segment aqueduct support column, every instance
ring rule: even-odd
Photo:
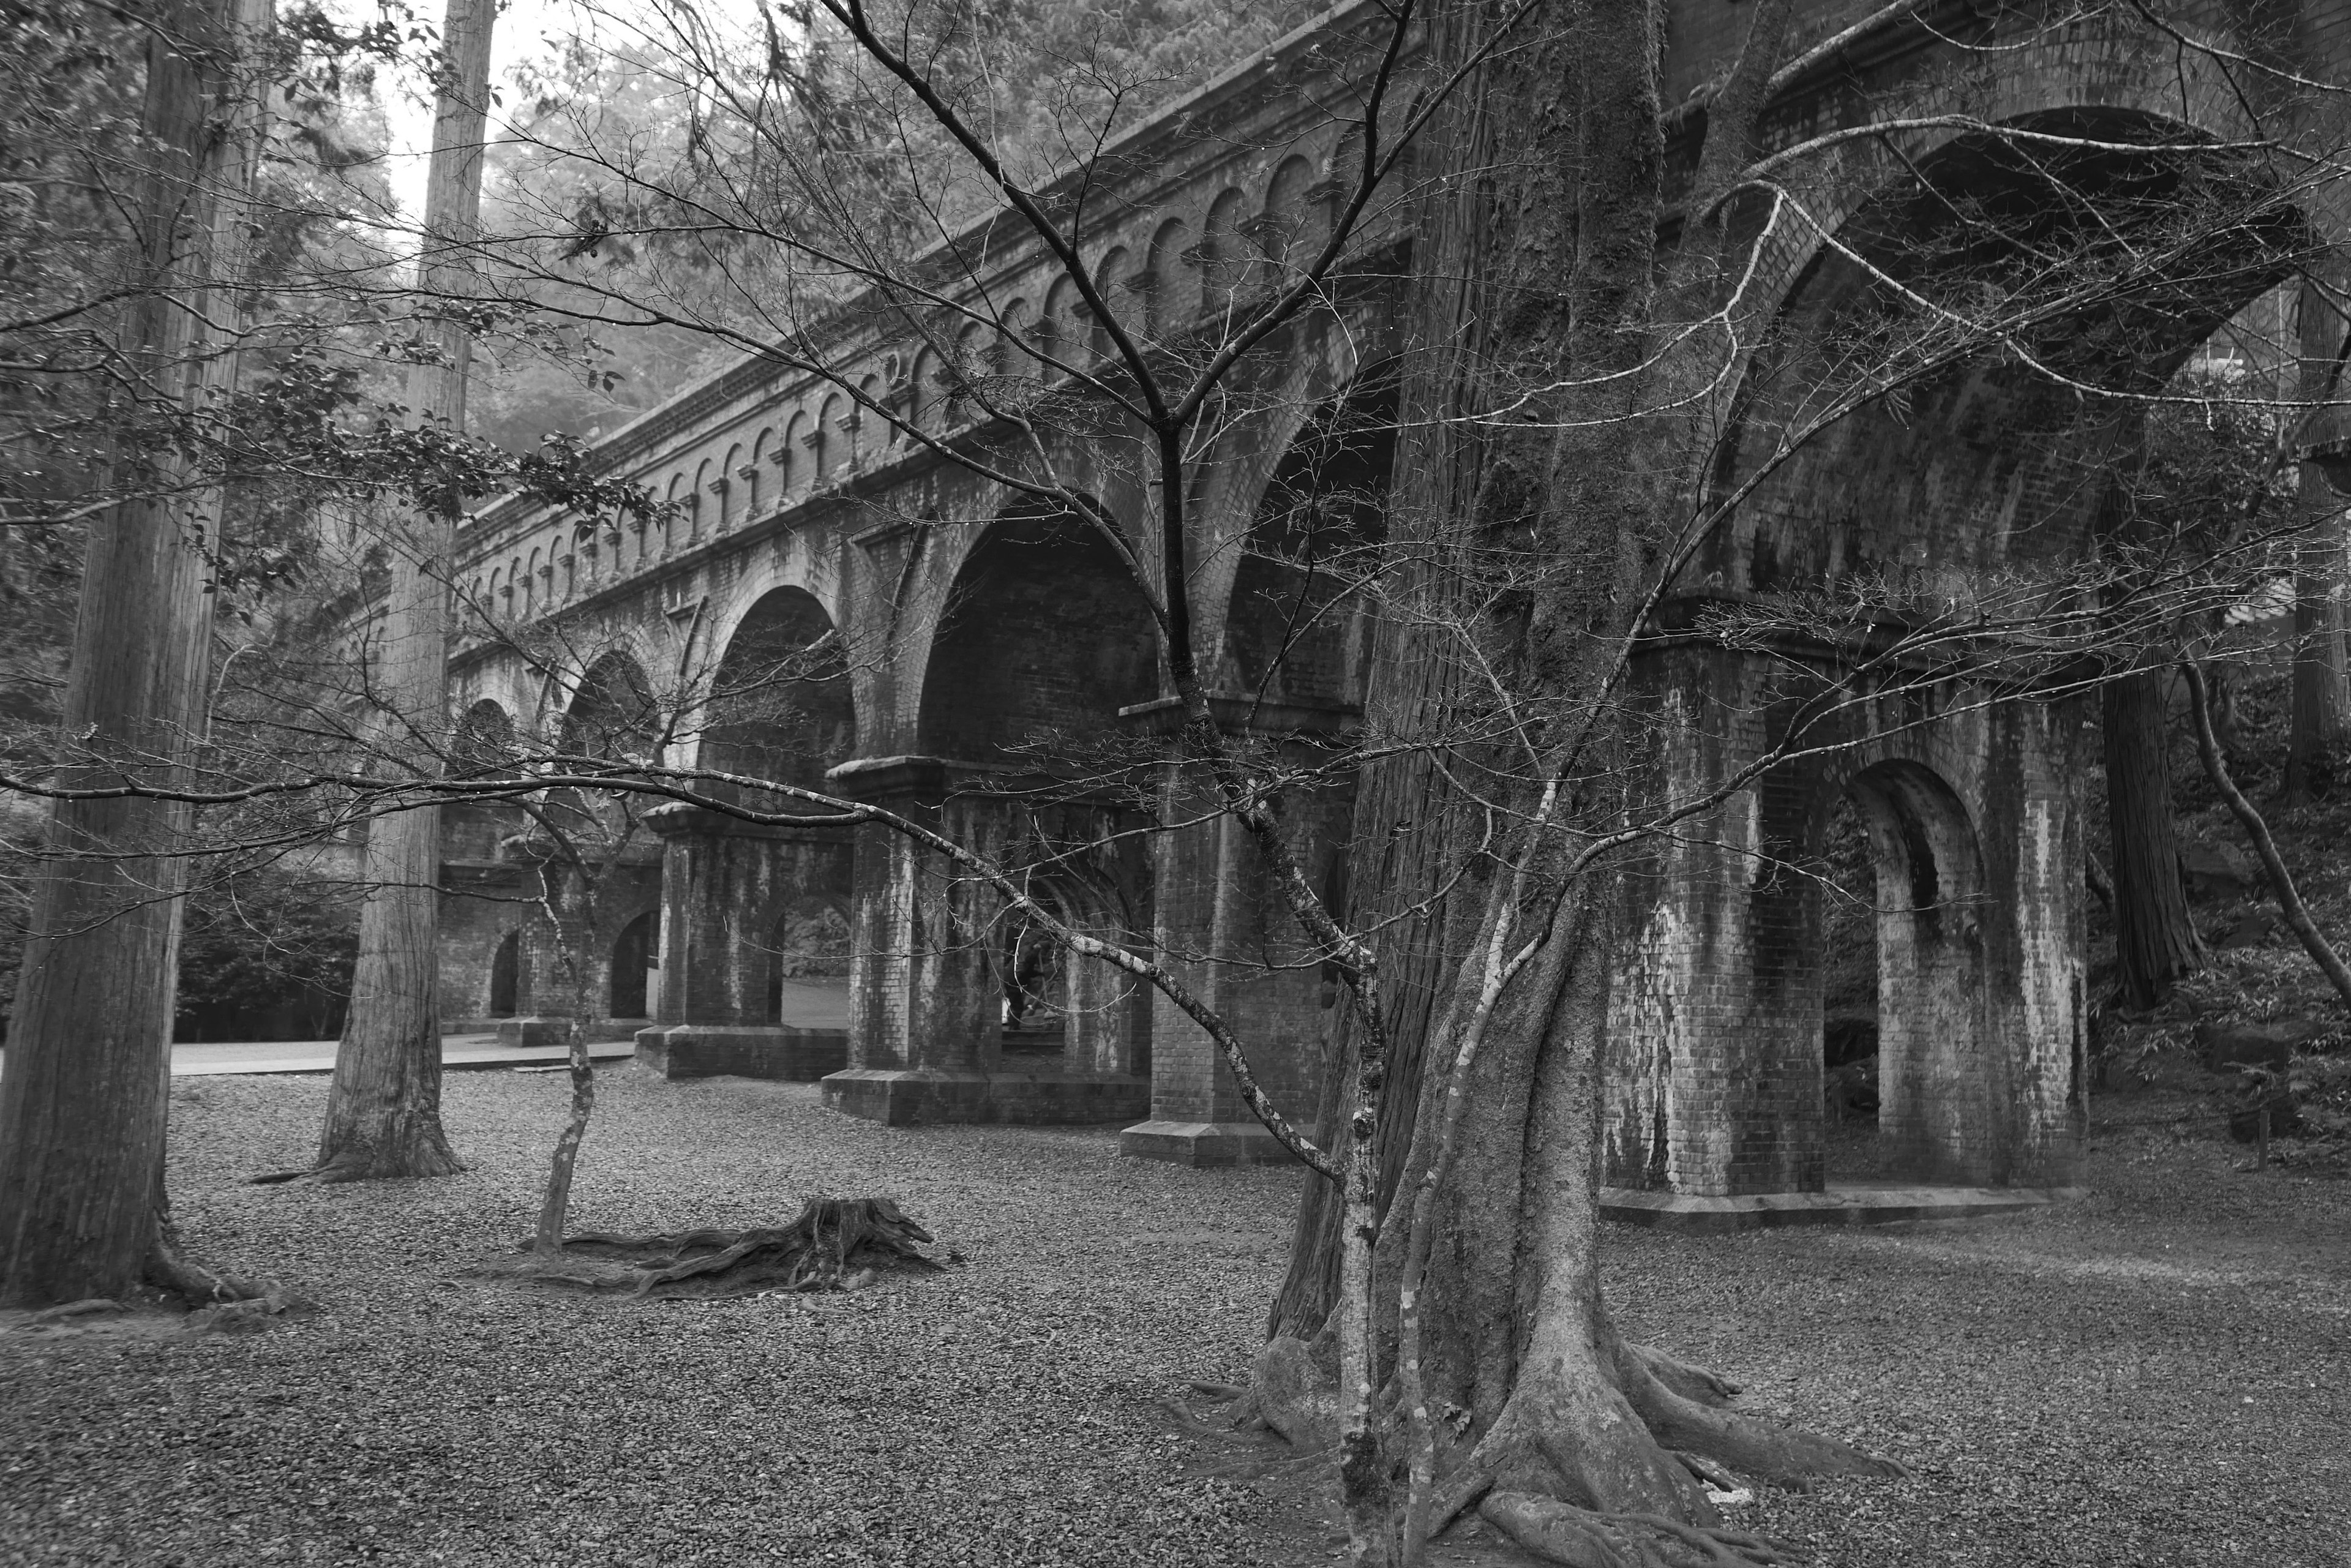
[[[1604,1177],[1609,1186],[1702,1196],[1821,1190],[1824,1185],[1819,891],[1801,868],[1817,838],[1818,768],[1779,769],[1680,833],[1661,838],[1625,872],[1626,932],[1612,997]],[[1719,651],[1685,648],[1649,662],[1642,675],[1656,731],[1644,741],[1655,761],[1649,793],[1656,800],[1687,800],[1719,784],[1770,743],[1768,708],[1742,657]]]
[[[847,1063],[846,907],[850,893],[852,848],[849,831],[835,826],[753,825],[715,811],[680,804],[651,810],[645,823],[663,841],[663,909],[658,1021],[636,1035],[638,1058],[670,1078],[726,1074],[797,1081],[816,1081]],[[824,941],[824,913],[835,909],[841,942]]]
[[[857,830],[848,1067],[824,1079],[825,1102],[844,1113],[896,1125],[922,1122],[1095,1123],[1134,1119],[1147,1105],[1148,1081],[1134,1071],[1144,1044],[1131,1034],[1107,1040],[1082,1031],[1069,1035],[1051,1054],[1008,1056],[1004,1047],[1006,902],[983,882],[891,829],[871,825]],[[830,772],[834,788],[965,842],[999,864],[1019,862],[1016,848],[1036,808],[990,789],[1004,771],[923,756],[853,760]]]
[[[1244,828],[1216,807],[1202,780],[1170,767],[1165,785],[1164,821],[1190,824],[1159,838],[1155,853],[1155,946],[1191,988],[1228,1022],[1251,1051],[1253,1071],[1285,1113],[1311,1124],[1319,1100],[1324,1038],[1335,989],[1263,874],[1259,851]],[[1202,1166],[1287,1162],[1292,1157],[1247,1109],[1223,1057],[1202,1028],[1154,992],[1151,1116],[1121,1134],[1122,1154]],[[1301,789],[1290,802],[1298,851],[1325,884],[1348,819],[1344,791],[1314,796]],[[1274,716],[1295,727],[1335,728],[1337,718],[1353,718],[1353,708],[1320,714],[1286,706]],[[1249,725],[1252,706],[1218,698],[1219,717],[1238,730]]]

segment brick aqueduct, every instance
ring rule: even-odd
[[[1008,747],[1040,726],[1108,735],[1150,726],[1163,707],[1136,595],[1106,546],[1041,526],[967,472],[854,414],[843,382],[963,443],[1000,441],[941,392],[935,365],[864,327],[844,326],[831,382],[747,360],[600,442],[602,461],[684,505],[674,525],[582,537],[566,516],[509,500],[468,524],[458,579],[499,626],[473,625],[453,656],[463,709],[548,737],[695,658],[838,637],[847,665],[781,762],[794,779],[892,804],[969,841],[1002,845],[1040,831]],[[1864,712],[1846,752],[1774,773],[1723,813],[1708,843],[1682,842],[1645,865],[1611,1032],[1606,1168],[1611,1184],[1705,1195],[1818,1189],[1823,1180],[1822,894],[1813,880],[1756,869],[1819,852],[1841,796],[1862,815],[1877,870],[1881,1123],[1924,1175],[1997,1185],[2064,1181],[2083,1135],[2082,713],[2069,703],[1955,704],[1936,723],[1892,727]],[[600,1030],[635,1030],[640,1056],[667,1071],[818,1078],[842,1111],[888,1120],[1119,1121],[1129,1154],[1211,1165],[1276,1156],[1195,1027],[1159,999],[1082,962],[1053,982],[1045,1017],[1006,1028],[1005,949],[967,886],[881,829],[760,828],[670,805],[617,874],[593,940]],[[1970,568],[2081,549],[2088,510],[2060,470],[2070,433],[1987,368],[1915,398],[1905,417],[1858,415],[1762,486],[1689,579],[1715,590],[1785,584],[1874,563]],[[1103,226],[1102,269],[1165,333],[1215,305],[1238,248],[1320,220],[1338,147],[1309,29],[1180,102],[1114,146],[1121,221]],[[2242,135],[2243,97],[2198,77],[2194,57],[2074,22],[1928,3],[1864,34],[1784,88],[1769,123],[1789,140],[1869,115],[1959,110],[1994,123],[2170,126],[2224,141]],[[1261,696],[1249,723],[1275,735],[1343,732],[1361,711],[1367,641],[1360,616],[1303,640],[1273,669],[1260,605],[1284,566],[1251,530],[1315,410],[1345,406],[1394,350],[1393,287],[1362,285],[1278,343],[1282,393],[1223,436],[1193,520],[1208,578],[1198,644]],[[1285,928],[1238,834],[1209,825],[1138,839],[1048,892],[1078,922],[1152,934],[1257,1044],[1277,1098],[1312,1113],[1328,994],[1311,965],[1281,966]],[[448,811],[442,992],[450,1023],[533,1030],[562,1007],[514,817]],[[1687,632],[1658,638],[1638,677],[1667,726],[1662,758],[1678,788],[1722,778],[1770,737],[1774,663]],[[1727,0],[1669,0],[1670,95],[1708,80],[1746,20]],[[1798,235],[1771,262],[1782,319],[1834,312],[1855,292],[1849,262]],[[1042,298],[1044,321],[1066,308],[1036,247],[997,231],[981,270],[994,299]],[[1803,0],[1802,38],[1825,39],[1878,8],[1876,0]],[[564,682],[518,653],[533,634],[591,653]],[[750,738],[715,723],[674,756],[724,762]],[[1062,839],[1098,837],[1117,806],[1057,806]],[[1317,875],[1329,872],[1349,804],[1321,806]],[[1921,167],[1966,134],[1928,129],[1904,142]],[[2273,279],[2209,300],[2199,338]],[[1104,499],[1139,518],[1142,501],[1098,463]],[[1359,455],[1354,484],[1384,485],[1385,448]],[[1949,39],[1968,28],[2009,48],[1963,55]],[[1374,230],[1364,249],[1402,255],[1410,236]]]

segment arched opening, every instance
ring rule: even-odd
[[[608,1017],[629,1019],[649,1018],[649,977],[658,959],[658,917],[655,912],[646,912],[631,920],[620,932],[611,951]]]
[[[1157,228],[1149,245],[1144,278],[1146,290],[1145,311],[1147,331],[1154,337],[1165,337],[1187,323],[1196,309],[1198,295],[1191,263],[1185,256],[1189,234],[1182,219],[1169,219]]]
[[[1067,277],[1057,277],[1048,291],[1035,324],[1032,339],[1044,378],[1050,382],[1061,380],[1077,359],[1082,339],[1078,328],[1074,308],[1079,299],[1074,287]]]
[[[1259,703],[1327,707],[1357,705],[1362,696],[1364,614],[1351,589],[1370,568],[1366,551],[1383,539],[1394,455],[1396,385],[1391,376],[1372,375],[1353,392],[1322,409],[1292,443],[1266,488],[1235,577],[1226,624],[1219,690]]]
[[[921,750],[975,761],[1021,757],[1048,765],[1083,752],[1099,737],[1118,732],[1121,708],[1151,700],[1159,685],[1156,639],[1149,607],[1111,544],[1093,525],[1070,514],[1023,507],[995,523],[966,559],[950,593],[926,667],[918,728]]]
[[[1283,280],[1282,275],[1294,262],[1311,258],[1311,246],[1308,216],[1308,193],[1313,180],[1312,166],[1303,156],[1293,156],[1283,162],[1270,181],[1258,243],[1277,285]]]
[[[1240,230],[1247,201],[1239,190],[1228,188],[1218,195],[1210,205],[1204,223],[1200,246],[1201,306],[1205,311],[1219,312],[1228,308],[1232,293],[1243,286],[1248,269]]]
[[[1881,1156],[1888,1169],[1929,1175],[1969,1164],[1969,1143],[1989,1130],[1993,1076],[1985,1071],[1984,869],[1972,815],[1948,782],[1921,763],[1894,759],[1866,768],[1847,781],[1846,793],[1866,835],[1875,915],[1877,1124]]]
[[[778,471],[778,492],[779,504],[790,504],[807,491],[810,475],[813,472],[813,455],[809,452],[810,421],[804,412],[795,411],[789,421],[775,457]]]
[[[1833,1164],[1867,1163],[1857,1145],[1874,1144],[1878,1106],[1879,1005],[1876,865],[1865,820],[1851,792],[1840,792],[1830,809],[1817,875],[1823,904],[1820,929],[1823,1086]]]
[[[626,768],[653,762],[660,747],[661,716],[650,685],[633,658],[617,649],[597,660],[579,686],[559,726],[558,749],[574,767],[599,764]],[[544,807],[549,827],[573,839],[581,849],[608,843],[621,831],[624,818],[622,803],[602,793],[592,802],[575,788],[550,789]]]
[[[520,1016],[520,931],[507,931],[494,951],[489,977],[488,1017],[501,1019]]]
[[[789,900],[758,945],[766,967],[762,1019],[768,1024],[801,1028],[833,1028],[845,1013],[852,950],[852,932],[848,915],[841,897],[805,893]]]
[[[1717,530],[1687,577],[1758,591],[1881,574],[1895,584],[2015,563],[2073,559],[2109,491],[2118,454],[2136,437],[2136,405],[2085,388],[2134,396],[2159,390],[2203,340],[2285,275],[2308,232],[2302,215],[2274,200],[2260,170],[2228,150],[2181,150],[2194,134],[2174,122],[2121,110],[2073,110],[2029,117],[2015,128],[2077,139],[2079,146],[2025,143],[1994,131],[1954,138],[1857,211],[1802,276],[1742,384],[1737,420],[1717,459],[1719,486],[1773,465],[1729,528]],[[2006,335],[2032,357],[1992,350],[1940,366],[1954,320],[1999,320],[2009,301],[2033,305]],[[1861,375],[1880,385],[1916,366],[1900,396],[1855,399]],[[2071,294],[2078,308],[2053,311],[2044,302]]]
[[[826,396],[821,405],[811,435],[814,445],[814,485],[820,487],[837,479],[848,455],[851,436],[841,422],[847,417],[849,405],[843,397],[834,394]]]
[[[1148,1075],[1150,1047],[1147,999],[1135,979],[1102,960],[1076,956],[1049,936],[1031,915],[1016,911],[1005,921],[993,952],[1002,996],[999,1052],[1017,1065],[1034,1069],[1049,1061],[1079,1071]],[[1080,933],[1115,942],[1131,938],[1136,918],[1115,912],[1116,897],[1106,891],[1056,878],[1031,883],[1030,892],[1060,923]]]
[[[702,754],[705,767],[810,789],[823,789],[825,771],[854,754],[856,727],[846,654],[824,606],[800,587],[779,587],[763,595],[736,626],[712,683]],[[795,810],[794,801],[771,801],[770,809]]]

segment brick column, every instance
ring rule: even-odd
[[[779,913],[796,899],[847,895],[850,846],[847,830],[828,824],[802,827],[747,823],[722,813],[678,803],[647,812],[645,825],[663,841],[662,913],[657,1023],[637,1034],[638,1056],[671,1078],[727,1073],[810,1082],[839,1069],[847,1060],[847,1018],[799,1017],[788,1023],[768,1016],[767,990],[773,957],[763,946]]]

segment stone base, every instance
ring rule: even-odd
[[[1197,1167],[1294,1163],[1296,1157],[1259,1122],[1206,1123],[1150,1120],[1124,1129],[1120,1135],[1120,1153],[1126,1156],[1170,1162]]]
[[[1083,1124],[1130,1121],[1147,1113],[1151,1090],[1148,1079],[1128,1075],[1101,1076],[1007,1071],[987,1073],[925,1069],[907,1070],[851,1069],[831,1073],[821,1081],[825,1104],[844,1113],[896,1126],[930,1123],[1008,1123],[1047,1124]]]
[[[727,1075],[789,1082],[815,1082],[846,1066],[848,1048],[846,1031],[776,1026],[670,1025],[642,1029],[635,1033],[636,1060],[664,1078],[682,1079]]]
[[[563,1046],[570,1019],[562,1014],[507,1018],[496,1020],[494,1028],[502,1047],[525,1049]],[[583,1032],[590,1042],[628,1041],[635,1032],[635,1026],[631,1021],[597,1019],[590,1020]]]
[[[1972,1218],[2032,1210],[2086,1195],[2081,1187],[2008,1188],[1955,1186],[1838,1186],[1821,1192],[1788,1192],[1725,1197],[1703,1197],[1619,1188],[1602,1188],[1601,1209],[1603,1218],[1658,1229],[1710,1234],[1792,1226],[1865,1225]]]

